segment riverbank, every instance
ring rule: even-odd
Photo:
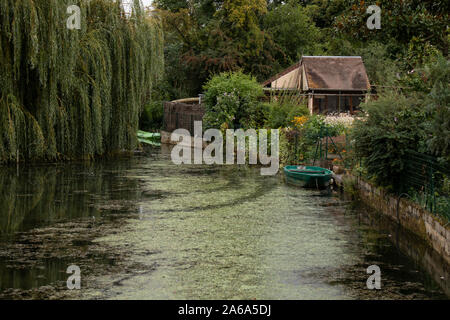
[[[338,186],[344,187],[345,180],[350,181],[356,189],[357,193],[361,200],[390,218],[391,219],[423,239],[445,260],[447,264],[450,264],[450,224],[440,217],[429,212],[417,204],[404,197],[400,197],[389,194],[381,188],[378,188],[365,181],[350,174],[344,175],[334,175],[334,179]]]

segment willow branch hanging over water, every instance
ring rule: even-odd
[[[127,17],[119,1],[107,0],[1,0],[0,6],[0,162],[16,161],[18,156],[21,160],[54,160],[88,158],[133,149],[137,142],[138,119],[143,105],[149,98],[152,85],[163,72],[163,40],[162,29],[158,18],[149,16],[135,3],[133,13]],[[69,30],[66,26],[68,6],[75,4],[81,8],[81,30]]]

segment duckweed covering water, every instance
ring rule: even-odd
[[[2,190],[13,202],[2,202],[1,223],[3,238],[0,251],[0,297],[26,297],[104,299],[374,299],[446,298],[449,293],[448,266],[424,243],[382,217],[326,191],[307,190],[287,186],[280,176],[263,178],[256,169],[233,166],[174,166],[167,155],[155,151],[154,155],[88,166],[78,165],[25,169],[17,176],[15,170],[1,173],[18,186],[24,186],[23,181],[43,181],[41,197],[19,187]],[[66,269],[69,264],[78,264],[82,271],[82,289],[78,291],[65,290]],[[366,268],[373,264],[379,265],[382,272],[382,291],[373,291],[366,289]],[[23,216],[14,223],[4,215]]]

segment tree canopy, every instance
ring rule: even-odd
[[[173,98],[199,94],[202,90],[202,86],[211,75],[226,71],[240,70],[253,75],[261,82],[299,60],[302,55],[360,55],[368,62],[369,76],[376,83],[386,82],[391,83],[400,74],[404,74],[425,63],[438,54],[448,56],[448,39],[449,4],[445,1],[391,0],[381,0],[374,3],[360,0],[291,0],[287,1],[269,0],[158,0],[154,2],[164,18],[164,27],[166,34],[165,53],[167,61],[166,78]],[[381,8],[381,29],[369,30],[366,25],[369,15],[366,8],[375,3]]]

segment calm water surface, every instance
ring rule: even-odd
[[[144,156],[92,164],[62,164],[19,168],[0,168],[0,298],[168,299],[447,299],[450,294],[449,267],[424,243],[395,224],[359,205],[352,203],[337,193],[302,189],[286,185],[281,176],[262,177],[258,169],[233,166],[176,166],[171,163],[167,150],[155,150]],[[82,289],[75,291],[66,290],[66,269],[71,263],[81,267]],[[377,291],[366,289],[366,267],[376,264],[382,269],[382,289]]]

